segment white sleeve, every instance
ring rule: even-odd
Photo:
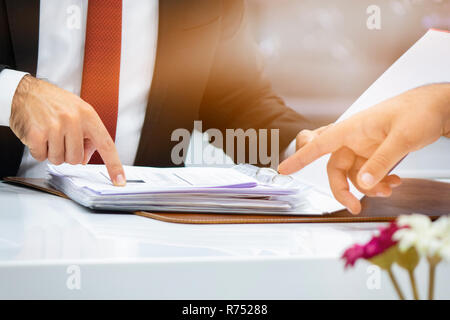
[[[9,122],[11,111],[12,101],[16,90],[18,85],[21,80],[27,73],[8,69],[4,69],[4,70],[0,72],[0,126],[9,126]]]
[[[294,154],[296,151],[296,138],[294,138],[288,146],[288,147],[285,148],[283,152],[281,152],[280,157],[280,162],[283,161]]]

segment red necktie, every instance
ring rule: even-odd
[[[120,67],[122,20],[122,0],[89,0],[88,3],[84,60],[81,90],[81,98],[93,106],[103,122],[113,140],[115,139],[118,109],[119,83]],[[103,162],[97,151],[95,152],[89,163],[98,164],[102,164]]]

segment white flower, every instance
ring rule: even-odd
[[[443,216],[434,222],[432,222],[428,216],[417,214],[411,214],[413,215],[400,216],[397,221],[398,226],[408,226],[408,228],[403,228],[399,230],[394,234],[393,238],[399,242],[399,249],[403,252],[414,246],[419,254],[431,257],[436,256],[436,255],[444,259],[450,259],[450,218],[447,216]]]
[[[447,237],[442,246],[440,252],[439,252],[441,257],[446,260],[450,260],[450,237]]]
[[[408,215],[404,215],[400,216],[397,220],[397,225],[402,226],[408,226],[412,229],[419,230],[425,230],[429,229],[429,228],[432,223],[429,217],[425,215],[414,213],[415,214]]]

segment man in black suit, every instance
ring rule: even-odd
[[[10,109],[9,123],[0,123],[0,177],[16,175],[24,158],[24,150],[40,162],[47,159],[52,163],[87,163],[96,149],[107,167],[113,182],[118,185],[125,183],[121,157],[114,142],[116,122],[124,121],[118,96],[119,81],[133,61],[124,62],[124,51],[140,41],[147,41],[147,31],[143,29],[139,35],[135,33],[132,44],[124,43],[124,34],[129,40],[133,21],[139,21],[140,8],[134,9],[135,18],[130,16],[131,7],[122,12],[122,1],[106,0],[89,0],[87,11],[86,44],[84,50],[84,65],[75,71],[82,77],[80,98],[80,84],[74,86],[73,93],[60,87],[65,82],[54,77],[52,83],[35,78],[49,78],[45,70],[61,71],[71,63],[57,65],[59,59],[67,58],[71,49],[52,48],[52,42],[63,41],[67,35],[47,36],[57,28],[57,16],[50,16],[53,12],[48,0],[0,0],[0,105],[0,110]],[[228,128],[280,129],[279,148],[283,151],[302,129],[308,129],[313,125],[286,106],[273,92],[268,81],[264,78],[259,55],[246,27],[245,4],[239,0],[163,0],[157,8],[157,43],[145,110],[134,118],[140,125],[136,149],[127,164],[151,166],[173,166],[170,156],[176,141],[171,141],[171,133],[178,128],[192,129],[194,120],[202,120],[203,129],[216,128],[224,132]],[[95,100],[95,94],[116,102],[112,126],[106,121]],[[18,82],[14,95],[2,93],[1,77],[8,83]],[[122,43],[122,60],[113,52]],[[98,51],[98,38],[106,47],[105,52]],[[92,73],[100,66],[106,68],[104,74]],[[72,44],[83,49],[84,40]],[[122,41],[116,27],[122,25]],[[131,6],[131,1],[123,0],[123,6]],[[152,18],[143,16],[140,21],[147,22]],[[121,91],[128,84],[120,80]],[[136,54],[134,59],[141,61],[141,54]],[[17,71],[29,73],[19,77]],[[135,122],[128,119],[131,128]],[[97,55],[105,54],[100,60]]]

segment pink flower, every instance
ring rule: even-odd
[[[347,268],[351,266],[354,266],[355,262],[364,255],[364,248],[361,244],[356,244],[346,250],[342,256],[342,259],[346,260],[345,261],[345,268]]]
[[[357,260],[361,258],[365,259],[369,259],[374,257],[384,252],[388,249],[393,246],[398,242],[393,239],[393,235],[395,232],[404,227],[399,227],[394,221],[386,227],[380,228],[380,232],[378,236],[373,236],[371,240],[364,245],[356,244],[349,248],[343,253],[342,257],[345,261],[345,267],[355,266],[354,265]]]

